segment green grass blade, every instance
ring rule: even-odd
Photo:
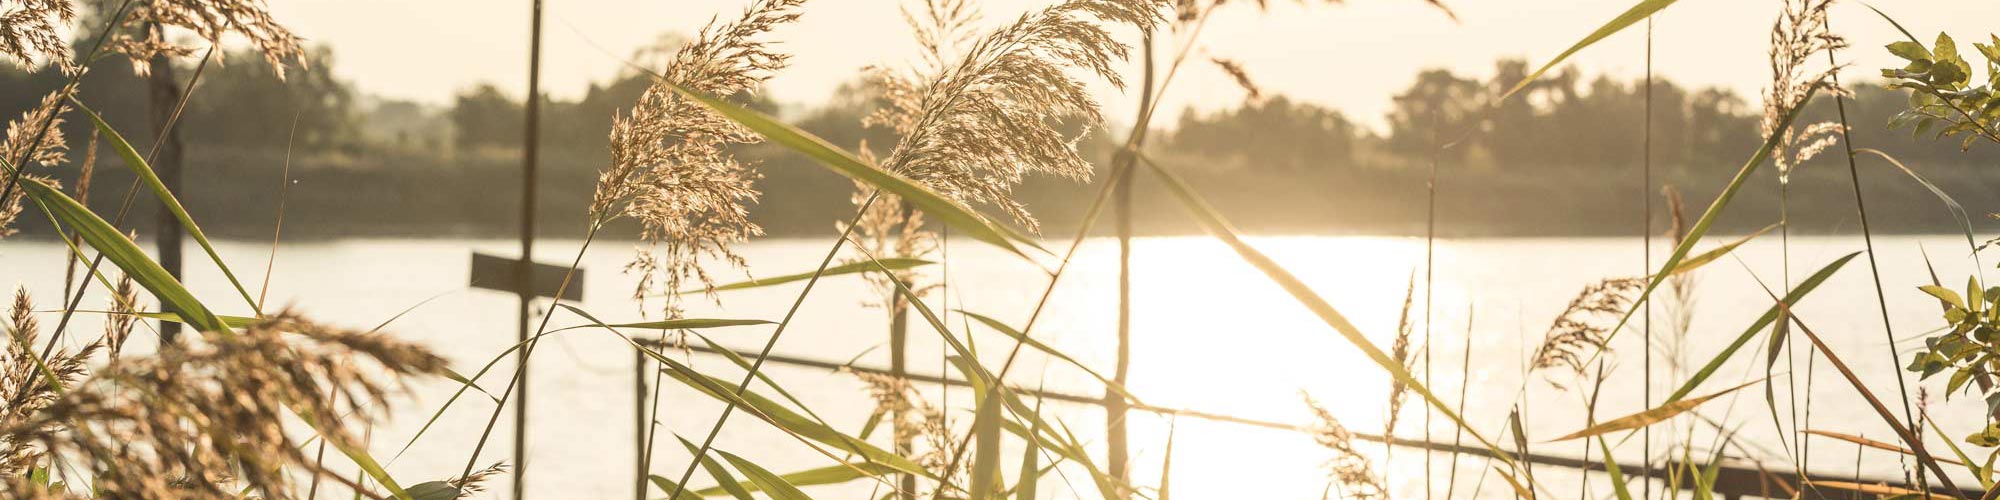
[[[992,329],[1082,370],[1105,385],[1107,388],[1133,402],[1143,404],[1138,397],[1130,392],[1122,385],[1103,375],[1063,352],[1030,337],[1001,321],[981,314],[959,309],[959,312],[978,321]]]
[[[142,312],[122,313],[105,310],[93,310],[77,309],[77,313],[114,314],[124,314],[149,319],[187,324],[186,320],[179,315],[171,312]],[[245,328],[261,320],[257,318],[239,316],[217,315],[219,319],[232,328]]]
[[[1674,3],[1676,0],[1643,0],[1589,34],[1527,76],[1501,96],[1499,100],[1504,100],[1521,90],[1551,69],[1579,51],[1648,17]]]
[[[895,473],[895,470],[884,465],[860,462],[845,463],[778,475],[792,485],[801,487],[844,483],[858,479],[876,477]],[[724,487],[717,486],[695,492],[703,496],[712,496],[725,493]],[[762,491],[755,483],[746,481],[736,484],[746,491]]]
[[[1241,258],[1261,271],[1386,372],[1421,396],[1437,411],[1453,422],[1511,468],[1517,465],[1511,454],[1500,448],[1465,420],[1399,363],[1376,346],[1328,302],[1295,276],[1264,254],[1242,241],[1228,221],[1188,186],[1178,175],[1154,162],[1150,157],[1140,155],[1140,159],[1157,173],[1166,187],[1211,234],[1235,250]]]
[[[730,120],[749,129],[776,144],[806,156],[842,175],[898,196],[943,223],[973,238],[999,247],[1026,258],[1017,243],[1042,250],[1031,238],[1000,225],[902,175],[879,168],[811,134],[751,109],[674,85],[677,92],[714,110]]]
[[[676,434],[676,439],[693,455],[700,455],[700,466],[709,473],[719,486],[695,493],[706,497],[715,493],[704,493],[704,491],[713,491],[727,494],[738,500],[753,500],[749,490],[741,483],[711,455],[702,455],[694,444]],[[748,483],[753,489],[757,483]]]
[[[1781,307],[1773,305],[1729,345],[1698,370],[1678,389],[1664,403],[1671,403],[1681,400],[1715,373],[1728,359],[1732,357],[1758,333],[1780,318]],[[1860,253],[1855,251],[1840,258],[1817,271],[1787,294],[1784,304],[1796,304]]]
[[[680,319],[627,323],[611,324],[596,323],[571,326],[552,330],[548,333],[580,329],[601,327],[654,330],[685,330],[775,324],[771,321],[750,319],[718,319],[684,318]]]
[[[744,391],[738,398],[727,381],[700,373],[670,358],[653,353],[653,359],[665,365],[669,377],[711,397],[743,408],[756,417],[789,433],[828,445],[840,450],[856,454],[871,462],[884,464],[899,471],[932,477],[928,471],[911,461],[878,448],[863,441],[817,423],[753,391]]]
[[[164,307],[183,314],[190,319],[187,323],[202,331],[231,332],[230,326],[211,311],[178,281],[122,233],[84,206],[60,192],[32,179],[25,179],[19,184],[24,193],[35,200],[105,257],[158,299]]]
[[[974,437],[974,459],[972,463],[970,487],[970,499],[975,500],[987,500],[992,498],[1000,483],[1000,426],[1003,389],[990,389],[978,405],[973,423]]]
[[[807,416],[811,418],[823,426],[832,426],[826,420],[818,415],[807,405],[766,375],[761,370],[755,373],[755,377],[796,407],[805,412]],[[694,334],[705,343],[711,350],[744,370],[749,371],[753,365],[746,359],[737,354],[734,350],[728,349],[704,335]],[[865,432],[860,438],[866,440]]]
[[[758,465],[726,451],[720,450],[715,450],[759,487],[773,500],[812,500],[795,486]]]
[[[1016,500],[1036,500],[1036,492],[1039,476],[1032,473],[1040,469],[1039,461],[1041,451],[1036,439],[1030,438],[1024,439],[1024,451],[1020,470],[1021,477],[1016,483],[1014,490]],[[1035,411],[1039,415],[1039,400]],[[1039,419],[1036,419],[1036,425],[1039,426]],[[1171,450],[1171,437],[1168,444]],[[1030,429],[1031,434],[1037,429]]]
[[[688,490],[681,488],[671,480],[658,475],[648,475],[648,479],[658,488],[664,493],[673,494],[677,491],[681,493],[675,495],[674,500],[703,500],[702,497]]]
[[[1956,200],[1926,178],[1887,153],[1871,148],[1856,148],[1854,154],[1872,154],[1881,158],[1897,168],[1931,192],[1951,213],[1960,226],[1961,231],[1969,246],[1975,249],[1978,247],[1967,211]],[[1972,257],[1977,258],[1976,251]]]
[[[1672,270],[1669,274],[1682,274],[1690,272],[1730,254],[1741,245],[1778,227],[1775,223],[1750,234],[1716,248],[1695,256],[1690,257],[1684,260]]]
[[[806,272],[773,277],[749,280],[717,286],[712,290],[718,292],[758,288],[808,280],[816,273]],[[822,277],[857,273],[878,272],[876,266],[863,262],[857,262],[827,268],[824,272],[817,273]],[[882,267],[899,271],[934,264],[930,261],[911,258],[881,258]],[[682,294],[691,294],[706,293],[708,289],[696,288],[681,291]]]
[[[403,500],[413,500],[410,494],[400,486],[374,458],[363,448],[335,439],[325,439],[327,432],[305,413],[293,412],[326,442],[331,444],[353,462],[361,472],[381,485],[397,498]]]
[[[1549,441],[1555,442],[1592,437],[1619,431],[1643,428],[1668,419],[1695,408],[1709,401],[1763,381],[1759,380],[1714,393],[1694,398],[1674,401],[1643,411],[1591,426],[1573,433]]]
[[[1627,486],[1627,480],[1617,462],[1612,456],[1610,448],[1604,438],[1598,437],[1597,441],[1602,454],[1607,473],[1610,477],[1617,500],[1634,500]]]
[[[258,304],[216,251],[207,236],[141,155],[119,134],[95,112],[80,102],[74,102],[75,106],[91,120],[100,135],[123,160],[139,181],[161,201],[163,205],[180,223],[236,289],[252,310],[261,315]]]

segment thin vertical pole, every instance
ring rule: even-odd
[[[177,127],[172,126],[182,91],[175,78],[172,64],[165,54],[157,54],[149,60],[148,92],[151,121],[156,137],[157,149],[151,163],[167,190],[177,196],[185,196],[182,188],[184,147]],[[160,203],[157,212],[158,219],[154,231],[160,265],[176,280],[181,280],[183,227],[173,213]],[[161,344],[171,346],[182,329],[178,322],[161,321],[160,326]],[[157,31],[164,29],[156,23],[149,23],[147,30]],[[19,164],[17,171],[25,169],[26,162]]]
[[[518,340],[526,343],[530,334],[530,317],[534,294],[532,279],[533,245],[535,236],[539,103],[539,72],[541,49],[542,0],[532,0],[530,55],[525,117],[523,157],[522,208],[520,219],[521,259],[517,265],[517,283],[519,287]],[[520,382],[518,400],[515,408],[513,498],[519,500],[524,499],[524,484],[527,471],[525,443],[529,402],[528,351],[524,349],[517,354],[517,368]]]
[[[635,351],[634,358],[635,363],[634,378],[634,425],[635,467],[634,500],[646,500],[649,464],[647,458],[650,442],[647,438],[649,419],[647,414],[648,386],[646,375],[649,370],[648,360],[643,351]]]
[[[1652,236],[1651,223],[1653,218],[1651,201],[1652,171],[1652,147],[1653,19],[1648,16],[1645,49],[1645,80],[1643,84],[1644,105],[1643,118],[1642,164],[1643,182],[1640,199],[1643,205],[1641,227],[1643,252],[1642,276],[1652,274],[1651,255]],[[1651,303],[1643,303],[1638,306],[1644,308],[1642,330],[1644,340],[1643,355],[1643,368],[1644,374],[1642,407],[1652,408],[1652,338]],[[1645,480],[1642,493],[1642,500],[1650,499],[1652,487],[1651,464],[1651,425],[1643,428],[1642,465]],[[1609,455],[1604,460],[1614,460]]]

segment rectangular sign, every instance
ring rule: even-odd
[[[471,257],[470,286],[512,293],[520,293],[522,280],[518,277],[520,260],[474,252]],[[531,263],[531,280],[529,289],[534,296],[553,298],[568,271],[568,267],[539,263]],[[563,291],[561,300],[581,301],[584,282],[584,273],[582,269],[577,269],[567,289]]]

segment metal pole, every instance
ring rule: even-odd
[[[536,204],[539,102],[539,72],[541,48],[542,0],[532,0],[530,55],[527,96],[525,102],[525,128],[523,152],[522,210],[520,218],[521,256],[517,270],[517,283],[519,287],[518,340],[525,343],[530,335],[531,308],[534,298],[532,273]],[[514,449],[515,474],[513,474],[512,498],[519,500],[524,498],[524,486],[527,470],[525,444],[529,403],[528,351],[524,349],[517,354],[517,367],[520,382],[518,399],[515,408]]]

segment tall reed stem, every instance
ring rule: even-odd
[[[1652,126],[1653,48],[1653,19],[1650,15],[1647,19],[1645,51],[1645,80],[1643,84],[1644,101],[1642,116],[1642,177],[1643,183],[1640,197],[1643,205],[1641,222],[1643,264],[1641,275],[1651,274],[1653,268],[1651,259],[1652,237],[1651,223],[1653,219],[1651,199],[1652,191]],[[1652,353],[1653,345],[1651,303],[1638,305],[1646,309],[1642,310],[1643,367],[1642,408],[1652,408]],[[1641,500],[1650,500],[1652,487],[1652,451],[1651,425],[1642,430],[1642,477],[1644,481]],[[1615,460],[1610,456],[1605,456],[1605,460]]]
[[[1854,199],[1861,226],[1863,239],[1885,338],[1890,348],[1884,349],[1891,359],[1890,370],[1896,381],[1903,408],[1904,420],[1916,425],[1910,402],[1906,381],[1899,369],[1904,366],[1900,359],[1900,353],[1893,348],[1895,339],[1875,251],[1872,242],[1872,233],[1866,208],[1853,145],[1843,96],[1836,91],[1833,96],[1841,126],[1841,143],[1846,153]],[[1920,467],[1915,470],[1919,485],[1927,493],[1929,486],[1924,469]],[[1829,74],[1832,84],[1837,88],[1841,85],[1838,70]],[[1829,48],[1827,52],[1830,64],[1838,65],[1834,48]],[[1830,32],[1830,15],[1822,24]],[[1913,448],[1921,449],[1921,443],[1910,443]]]
[[[1132,301],[1131,290],[1131,242],[1133,230],[1133,176],[1136,169],[1127,168],[1115,180],[1116,201],[1113,208],[1114,223],[1117,233],[1119,248],[1117,343],[1113,380],[1122,387],[1127,384],[1130,360]],[[1129,481],[1129,446],[1127,425],[1128,405],[1123,395],[1107,388],[1104,393],[1107,427],[1107,473],[1121,481]],[[1147,33],[1142,39],[1143,73],[1139,110],[1140,116],[1134,120],[1143,127],[1153,99],[1154,60],[1152,37]],[[1131,143],[1136,147],[1143,145],[1144,133],[1134,131]],[[1119,499],[1130,498],[1129,492],[1119,489],[1114,496]]]

